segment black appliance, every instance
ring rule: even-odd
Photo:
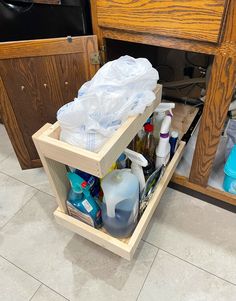
[[[90,5],[88,0],[62,0],[59,5],[47,4],[42,4],[36,3],[32,0],[0,0],[0,42],[37,39],[71,36],[88,35],[92,33],[90,10]]]

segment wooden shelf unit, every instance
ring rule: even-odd
[[[61,153],[65,150],[65,157],[58,157],[58,153],[55,147],[56,142],[48,140],[47,145],[51,144],[51,148],[55,148],[54,156],[52,152],[47,152],[45,145],[45,137],[50,133],[53,128],[58,128],[48,124],[47,124],[34,134],[33,139],[50,182],[55,194],[58,205],[58,209],[54,213],[57,222],[68,229],[112,252],[126,259],[131,260],[137,247],[158,204],[183,154],[185,142],[181,141],[176,151],[174,156],[168,165],[150,200],[133,233],[128,239],[119,239],[111,236],[103,229],[96,229],[68,215],[66,204],[67,197],[70,187],[70,185],[66,175],[67,171],[65,164],[70,165],[74,167],[81,168],[82,162],[78,154],[78,159],[71,160],[68,150],[70,148],[72,149],[72,153],[74,153],[74,147],[69,145],[61,144],[58,140],[58,148],[61,148]],[[133,136],[128,134],[128,132],[124,132],[123,135],[126,140],[131,140]],[[110,163],[110,156],[105,157]],[[142,120],[139,115],[140,125]],[[90,158],[87,158],[86,162],[89,162]],[[79,154],[81,150],[77,148]]]
[[[156,100],[149,106],[145,109],[144,113],[137,116],[131,117],[123,124],[105,144],[98,153],[93,153],[68,144],[59,140],[60,127],[58,123],[45,125],[39,131],[33,135],[33,139],[43,165],[55,194],[58,205],[58,209],[54,213],[57,222],[72,231],[84,237],[122,257],[131,260],[134,253],[153,214],[173,174],[182,156],[186,142],[181,141],[175,154],[166,169],[152,196],[131,237],[126,239],[120,239],[112,237],[103,229],[96,229],[68,215],[66,203],[67,197],[70,187],[70,185],[66,175],[67,171],[66,166],[71,166],[100,177],[104,176],[109,168],[131,141],[160,102],[162,86],[157,85],[156,92]]]

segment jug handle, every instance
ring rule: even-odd
[[[107,216],[109,216],[111,218],[115,218],[115,211],[116,205],[123,199],[119,198],[121,199],[117,199],[114,201],[113,199],[113,202],[108,204],[107,200],[105,200],[105,196],[104,198],[106,205]]]

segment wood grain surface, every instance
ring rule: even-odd
[[[190,181],[201,186],[206,186],[212,168],[213,162],[217,149],[223,127],[236,83],[236,28],[235,24],[236,20],[236,1],[231,1],[226,27],[226,31],[222,45],[214,59],[209,85],[207,91],[206,99],[195,150],[190,175]]]
[[[12,107],[6,91],[1,78],[0,76],[0,108],[1,116],[14,149],[19,161],[22,168],[23,169],[30,166],[31,168],[31,161],[30,156],[26,147],[22,133],[19,127]]]
[[[0,59],[6,59],[13,58],[41,56],[52,55],[66,54],[75,53],[84,53],[86,50],[86,41],[92,39],[96,39],[96,36],[85,36],[81,37],[72,37],[69,41],[67,37],[63,38],[56,38],[46,39],[32,40],[13,42],[6,42],[0,43]]]
[[[56,112],[64,104],[73,100],[82,84],[91,78],[98,69],[98,65],[91,65],[89,58],[90,54],[98,51],[97,46],[97,40],[95,36],[85,37],[74,38],[72,43],[70,43],[65,39],[57,41],[52,41],[53,46],[60,44],[60,48],[57,52],[48,41],[43,41],[41,47],[43,48],[46,55],[42,56],[42,51],[38,51],[41,55],[37,56],[37,52],[40,47],[40,41],[34,41],[33,43],[37,48],[34,50],[31,43],[25,43],[25,52],[27,57],[22,57],[22,43],[20,43],[19,52],[19,57],[17,51],[17,43],[9,43],[9,49],[14,49],[15,58],[4,59],[0,60],[0,75],[2,79],[4,87],[7,93],[8,97],[2,110],[6,112],[11,107],[12,109],[9,117],[5,123],[8,128],[14,127],[12,121],[14,119],[24,140],[24,145],[29,155],[31,163],[29,165],[29,158],[23,158],[22,141],[15,150],[20,152],[19,158],[22,162],[22,166],[26,169],[28,161],[28,168],[33,167],[33,162],[39,158],[31,137],[33,134],[47,122],[54,123],[56,120]],[[13,144],[17,144],[19,142],[16,137],[10,136]],[[68,49],[67,44],[73,44],[69,48],[72,53],[68,53]],[[33,53],[33,57],[28,57],[29,52]],[[29,44],[30,51],[26,51]]]
[[[207,42],[203,42],[199,43],[198,41],[191,41],[183,39],[161,36],[149,33],[139,33],[135,32],[135,33],[122,30],[105,28],[102,28],[102,33],[103,37],[111,39],[131,42],[150,45],[154,45],[155,46],[182,50],[208,54],[216,54],[218,50],[218,44],[215,44]]]
[[[221,25],[223,24],[225,7],[227,7],[227,0],[155,0],[97,0],[98,25],[102,27],[120,29],[128,31],[132,31],[149,33],[149,32],[165,36],[175,37],[193,40],[206,41],[216,43],[218,42],[221,34]]]
[[[219,200],[236,206],[236,196],[234,195],[209,186],[204,187],[200,185],[190,182],[186,177],[178,175],[179,174],[174,174],[171,180],[171,182],[182,186],[198,192],[208,196]]]

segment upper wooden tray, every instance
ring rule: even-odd
[[[145,122],[161,101],[162,89],[162,85],[157,85],[155,90],[156,98],[150,106],[145,109],[144,113],[128,118],[127,120],[104,145],[100,151],[96,153],[86,150],[80,148],[61,141],[59,139],[60,131],[60,127],[58,123],[52,125],[40,135],[33,135],[33,139],[38,141],[40,146],[40,152],[46,157],[86,172],[102,178],[135,136],[142,127]]]

